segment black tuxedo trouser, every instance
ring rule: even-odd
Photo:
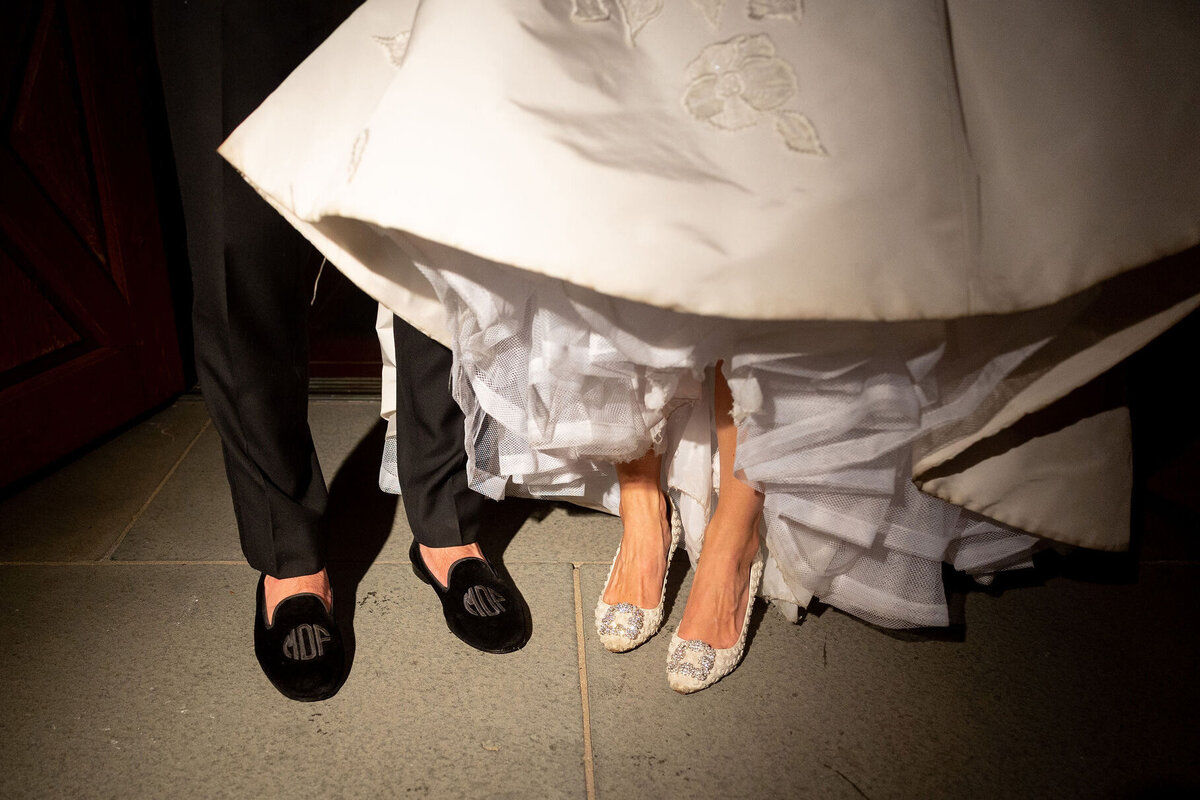
[[[206,403],[221,439],[243,552],[252,567],[280,578],[315,573],[325,565],[327,489],[307,421],[308,353],[306,327],[317,261],[310,246],[215,153],[217,129],[197,104],[220,116],[222,137],[238,125],[357,4],[324,0],[229,0],[215,13],[212,5],[160,0],[155,5],[158,44],[187,225],[192,266],[197,370]],[[418,541],[432,548],[472,543],[490,502],[466,485],[462,415],[449,394],[450,351],[397,319],[395,324],[398,393],[397,442],[399,480],[410,524]]]

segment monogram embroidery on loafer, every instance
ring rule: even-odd
[[[286,658],[297,661],[308,661],[324,655],[324,645],[332,639],[329,633],[322,625],[302,624],[291,630],[283,643],[283,652]]]
[[[471,614],[475,616],[486,617],[498,616],[505,611],[505,597],[490,587],[482,585],[476,585],[467,590],[463,597],[463,606]]]

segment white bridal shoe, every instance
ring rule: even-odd
[[[751,567],[748,597],[739,639],[731,648],[718,649],[700,640],[684,640],[673,632],[668,652],[667,675],[670,687],[680,693],[687,694],[707,688],[734,670],[743,656],[751,615],[764,567],[764,558],[760,548]]]
[[[662,588],[658,605],[650,609],[644,609],[627,602],[610,605],[603,600],[620,552],[619,546],[595,610],[595,617],[597,632],[606,649],[612,652],[625,652],[640,646],[658,631],[662,624],[667,578],[672,558],[682,538],[682,523],[676,504],[667,496],[670,512],[671,540],[666,559]]]

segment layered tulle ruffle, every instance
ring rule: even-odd
[[[423,269],[447,309],[455,354],[453,392],[466,414],[471,486],[498,499],[513,485],[533,496],[567,498],[616,512],[618,495],[612,463],[636,458],[652,447],[667,457],[667,481],[680,501],[689,554],[698,556],[706,520],[719,492],[711,406],[713,365],[721,359],[733,395],[738,434],[737,474],[765,492],[765,536],[769,559],[762,592],[790,615],[816,598],[880,625],[902,627],[948,624],[941,564],[981,576],[1027,562],[1041,540],[920,492],[911,480],[912,444],[927,432],[965,419],[1002,379],[1040,346],[1042,341],[992,342],[993,352],[957,356],[953,330],[948,323],[754,323],[671,312],[604,295],[425,243],[418,260],[443,266]]]

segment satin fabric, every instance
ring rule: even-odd
[[[221,150],[261,191],[347,254],[362,283],[394,309],[420,306],[428,292],[397,252],[352,229],[358,223],[398,230],[610,294],[676,310],[752,319],[920,319],[1007,312],[1047,305],[1114,275],[1200,242],[1200,47],[1200,8],[1192,3],[951,1],[808,0],[794,18],[752,19],[742,2],[589,3],[610,12],[607,18],[581,22],[580,3],[479,0],[375,0],[367,4],[292,75]],[[760,93],[781,104],[720,127],[687,106],[722,55],[709,52],[742,37],[770,47],[773,56],[727,55],[725,102]],[[819,137],[819,156],[794,151],[777,129],[784,113],[806,117]],[[633,35],[622,8],[662,6]],[[792,86],[773,87],[769,66],[790,68]],[[703,8],[721,8],[715,27]]]

